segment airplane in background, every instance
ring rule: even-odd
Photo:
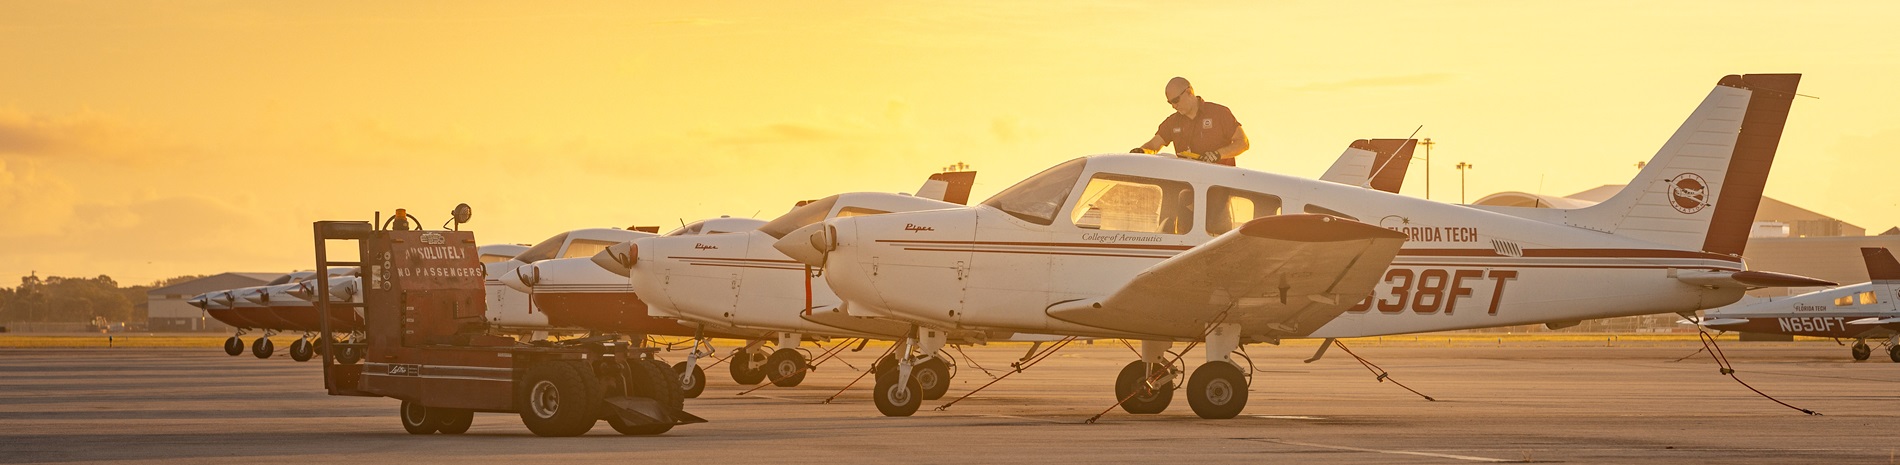
[[[1184,377],[1190,406],[1201,418],[1233,418],[1246,405],[1251,378],[1229,356],[1243,344],[1298,338],[1359,337],[1695,311],[1734,303],[1748,288],[1834,285],[1823,280],[1747,269],[1741,257],[1800,77],[1792,73],[1725,76],[1626,188],[1604,203],[1580,209],[1483,208],[1430,201],[1371,189],[1169,158],[1122,154],[1089,156],[1060,164],[1006,189],[976,207],[828,219],[793,231],[774,245],[788,256],[822,271],[850,315],[905,320],[915,325],[905,344],[926,355],[942,347],[948,331],[973,329],[1139,339],[1141,356],[1123,368],[1115,384],[1120,407],[1131,413],[1160,413]],[[882,414],[912,415],[921,401],[909,356],[894,370],[878,375],[873,396]],[[1165,357],[1175,341],[1204,345],[1206,361],[1189,375]]]
[[[1871,282],[1822,290],[1779,299],[1734,304],[1705,312],[1700,319],[1684,319],[1682,323],[1697,324],[1713,330],[1821,337],[1856,340],[1850,352],[1855,360],[1869,360],[1872,350],[1865,340],[1885,337],[1884,347],[1891,360],[1900,363],[1900,264],[1887,248],[1860,248]]]

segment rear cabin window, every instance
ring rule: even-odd
[[[1254,219],[1281,214],[1282,200],[1277,196],[1219,186],[1209,187],[1209,214],[1207,218],[1207,228],[1209,235],[1218,236]]]
[[[611,246],[616,243],[600,240],[576,239],[568,245],[566,252],[560,258],[591,257]]]
[[[1106,173],[1100,173],[1091,178],[1071,213],[1071,220],[1078,228],[1106,230],[1171,234],[1185,234],[1190,230],[1193,219],[1194,192],[1189,184],[1181,182]]]
[[[1305,213],[1324,214],[1334,216],[1340,218],[1357,221],[1357,218],[1338,211],[1312,204],[1307,204],[1304,208]]]
[[[840,209],[835,218],[844,218],[885,214],[891,212],[867,208],[851,206],[847,206]]]
[[[514,257],[509,255],[486,254],[479,256],[480,263],[485,264],[504,262]]]

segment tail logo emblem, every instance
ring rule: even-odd
[[[1702,210],[1708,205],[1709,185],[1702,177],[1693,173],[1683,173],[1670,180],[1669,185],[1671,197],[1671,206],[1680,212],[1686,214],[1693,214]]]

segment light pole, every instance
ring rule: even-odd
[[[1465,194],[1465,174],[1467,170],[1475,167],[1476,166],[1462,161],[1455,166],[1460,172],[1460,195],[1461,193],[1460,201],[1461,205],[1466,203]]]
[[[1431,166],[1430,161],[1431,147],[1436,144],[1428,137],[1419,143],[1425,148],[1425,162],[1426,166],[1425,181],[1426,181],[1425,198],[1429,201],[1431,192],[1430,184],[1431,175],[1430,168]]]

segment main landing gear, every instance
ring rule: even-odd
[[[1854,360],[1859,361],[1864,361],[1870,358],[1872,350],[1870,346],[1866,343],[1864,339],[1857,339],[1851,349],[1851,353]]]
[[[775,385],[781,387],[795,387],[802,383],[809,368],[808,362],[803,352],[797,349],[801,336],[797,333],[781,332],[778,336],[778,349],[767,358],[763,366],[765,376]]]
[[[245,345],[241,336],[248,333],[244,330],[240,328],[234,335],[225,340],[224,345],[224,352],[230,356],[238,356],[244,353],[245,349]]]
[[[750,341],[743,347],[734,349],[734,353],[729,359],[729,371],[732,378],[738,385],[756,385],[765,378],[763,367],[770,353],[763,348],[764,341]]]
[[[260,337],[252,343],[251,347],[252,353],[257,359],[267,359],[271,357],[274,352],[274,344],[269,338],[278,333],[273,330],[266,330],[264,335]]]
[[[906,338],[893,356],[879,361],[873,368],[875,375],[873,399],[880,412],[886,416],[909,416],[915,413],[923,400],[932,400],[940,398],[947,392],[951,378],[945,358],[937,355],[947,343],[947,333],[931,329],[914,327],[911,337]]]
[[[1893,336],[1890,336],[1886,344],[1889,357],[1893,362],[1900,363],[1900,333]]]
[[[1205,346],[1207,360],[1188,377],[1185,391],[1190,407],[1199,417],[1207,419],[1227,419],[1237,417],[1247,403],[1250,380],[1244,370],[1228,357],[1239,347],[1240,324],[1222,323],[1209,328]],[[1158,414],[1169,406],[1180,371],[1166,363],[1165,356],[1173,343],[1169,341],[1142,341],[1142,358],[1125,366],[1117,377],[1116,394],[1124,411],[1135,414]]]

